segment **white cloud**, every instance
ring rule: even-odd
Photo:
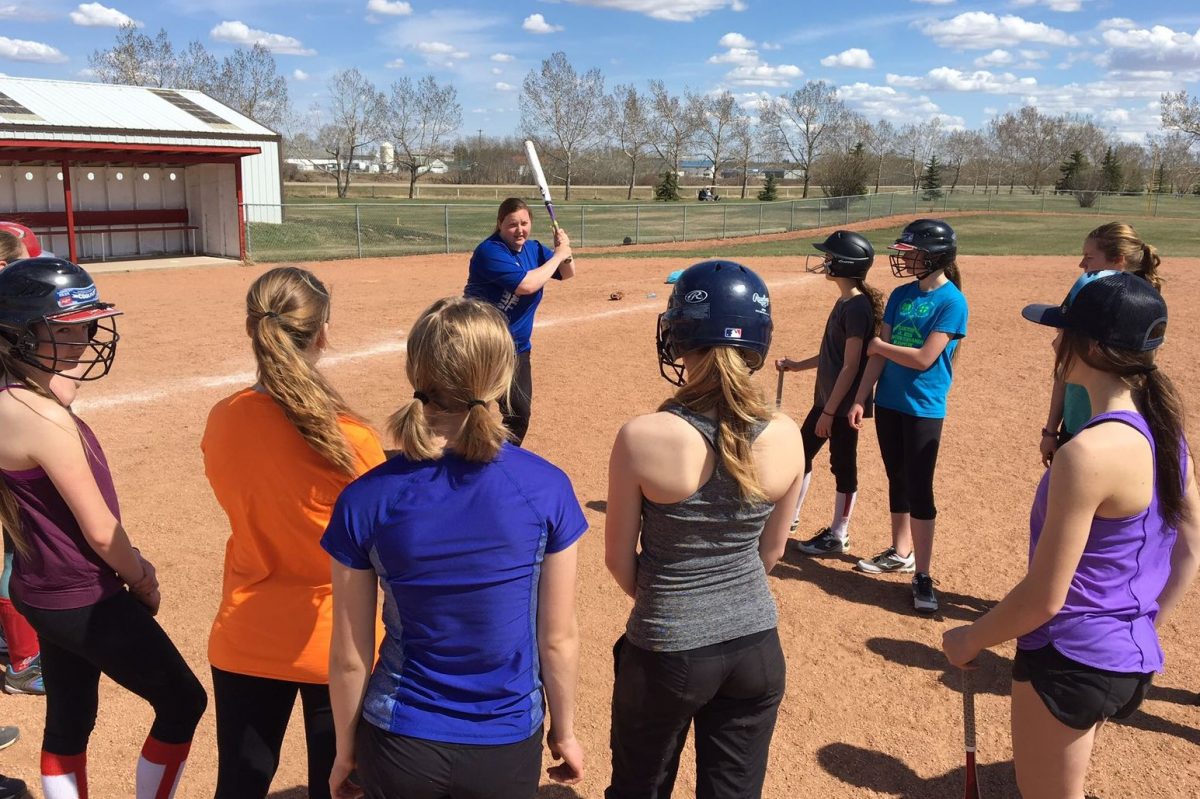
[[[974,60],[975,66],[983,68],[1011,65],[1015,59],[1011,52],[1001,49],[994,49],[989,53]]]
[[[505,63],[514,61],[515,57],[506,53],[495,53],[490,56],[490,60],[496,62]]]
[[[1102,65],[1114,70],[1131,71],[1164,70],[1186,74],[1178,76],[1186,79],[1193,78],[1195,73],[1200,72],[1200,28],[1193,34],[1178,32],[1165,26],[1158,25],[1148,29],[1130,28],[1106,30],[1101,36],[1108,48],[1101,60]]]
[[[414,49],[428,57],[437,58],[452,58],[458,60],[462,60],[469,57],[469,53],[447,43],[438,41],[432,42],[421,42],[416,44]]]
[[[292,76],[294,80],[299,81],[306,81],[310,78],[310,74],[301,69],[297,68],[293,70]]]
[[[73,24],[86,27],[120,27],[128,24],[132,24],[139,28],[143,27],[143,23],[133,19],[117,9],[107,7],[97,2],[80,4],[75,11],[70,12],[69,16]]]
[[[549,34],[563,30],[563,26],[549,24],[541,13],[536,13],[527,17],[522,23],[522,27],[525,31],[536,34]]]
[[[870,69],[875,66],[875,62],[867,50],[860,48],[851,48],[835,55],[831,55],[821,59],[820,63],[827,67],[838,67],[864,69]]]
[[[1075,12],[1081,10],[1082,6],[1082,0],[1014,0],[1014,5],[1018,7],[1025,7],[1037,5],[1042,5],[1053,11],[1062,12]]]
[[[399,0],[368,0],[366,8],[369,13],[390,16],[407,16],[412,14],[412,8],[410,3]]]
[[[303,46],[299,40],[293,37],[268,32],[251,28],[242,22],[236,21],[223,21],[210,30],[210,35],[214,40],[246,46],[258,44],[274,53],[290,55],[315,55],[316,51]]]
[[[1114,30],[1127,30],[1137,28],[1137,24],[1132,19],[1119,17],[1103,20],[1098,26],[1099,31]]]
[[[405,61],[401,58],[396,58],[389,61],[384,66],[389,69],[399,69],[405,67]]]
[[[940,117],[946,129],[955,129],[966,125],[962,117],[944,114],[936,103],[927,96],[909,94],[890,86],[880,86],[859,82],[838,87],[838,96],[852,109],[874,119],[885,119],[896,124],[921,123],[935,116]]]
[[[726,48],[738,48],[747,49],[755,47],[755,42],[740,33],[731,32],[725,34],[718,42],[718,46]]]
[[[920,24],[920,28],[940,46],[956,50],[987,49],[1010,46],[1026,43],[1060,46],[1074,46],[1079,43],[1077,37],[1042,23],[1031,22],[1014,15],[999,17],[991,13],[974,11],[960,14],[948,20]]]
[[[516,87],[510,84],[503,82],[497,82],[494,86],[495,90],[504,92],[508,92],[515,91]]]
[[[61,63],[69,60],[67,56],[57,49],[49,45],[35,41],[15,39],[0,36],[0,58],[19,61],[42,63]]]
[[[1037,80],[1031,77],[1018,77],[1008,72],[996,74],[986,70],[965,72],[949,67],[938,67],[931,70],[924,76],[917,77],[888,74],[886,78],[888,85],[930,91],[977,92],[997,94],[1022,95],[1036,89],[1038,85]]]
[[[776,43],[766,42],[761,43],[761,49],[767,51],[775,51],[783,49],[783,45]]]
[[[725,77],[731,83],[738,86],[786,87],[795,79],[802,76],[803,72],[798,66],[786,64],[773,66],[763,61],[757,51],[751,47],[729,47],[726,52],[711,56],[707,62],[715,64],[730,64],[735,66]],[[722,38],[720,42],[754,43],[737,34],[728,34]]]
[[[736,12],[745,11],[749,6],[742,0],[566,0],[573,4],[639,13],[657,19],[668,21],[689,22],[713,12],[726,8]]]

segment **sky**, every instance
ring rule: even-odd
[[[1200,95],[1200,2],[1193,0],[1011,0],[980,2],[961,0],[511,0],[347,0],[343,3],[287,0],[123,0],[76,4],[59,0],[0,0],[0,72],[14,76],[89,80],[88,55],[112,45],[118,24],[132,20],[151,36],[163,27],[178,47],[197,39],[219,57],[259,41],[273,51],[298,111],[321,103],[333,73],[355,66],[383,89],[402,76],[417,79],[427,74],[455,85],[463,111],[462,135],[509,135],[520,130],[519,93],[524,77],[554,51],[563,51],[577,71],[599,68],[609,87],[629,83],[644,89],[651,78],[662,79],[673,93],[730,91],[750,111],[760,98],[792,92],[811,79],[834,83],[849,107],[869,117],[906,125],[940,115],[947,128],[979,129],[994,116],[1030,103],[1047,113],[1086,113],[1119,138],[1136,141],[1159,130],[1158,100],[1162,92],[1184,90]]]

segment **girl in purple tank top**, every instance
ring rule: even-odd
[[[56,258],[18,260],[0,271],[0,518],[16,549],[11,586],[12,600],[39,634],[47,705],[41,756],[42,788],[46,799],[74,799],[87,795],[86,748],[97,714],[99,677],[102,673],[151,703],[156,716],[137,763],[136,798],[173,797],[194,731],[206,707],[206,693],[155,618],[160,599],[154,567],[132,546],[124,529],[108,463],[94,433],[69,408],[76,382],[101,378],[111,369],[118,339],[115,318],[120,312],[100,300],[90,275],[75,264]]]
[[[1129,273],[1089,273],[1080,277],[1062,305],[1030,305],[1022,313],[1031,321],[1061,329],[1055,340],[1055,378],[1086,387],[1094,414],[1076,436],[1058,450],[1038,488],[1030,520],[1031,536],[1028,575],[994,608],[974,623],[946,631],[942,646],[951,664],[968,669],[981,650],[1017,638],[1012,691],[1012,741],[1018,785],[1024,797],[1080,797],[1098,726],[1108,718],[1123,718],[1135,712],[1164,660],[1156,632],[1195,575],[1200,558],[1200,500],[1191,456],[1183,436],[1183,407],[1173,384],[1155,365],[1155,351],[1163,343],[1168,311],[1160,294],[1144,279]]]

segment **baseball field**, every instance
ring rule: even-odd
[[[1065,255],[963,256],[960,260],[971,315],[968,336],[958,358],[938,470],[939,521],[933,568],[943,609],[932,618],[915,615],[906,576],[867,577],[852,570],[853,562],[888,545],[886,484],[873,429],[868,423],[859,448],[860,494],[851,529],[850,555],[809,560],[790,552],[770,575],[788,667],[788,686],[774,737],[765,797],[961,797],[963,750],[959,676],[940,655],[941,632],[985,612],[1024,574],[1029,505],[1042,470],[1037,447],[1050,393],[1051,332],[1023,321],[1018,311],[1028,302],[1058,302],[1077,274],[1078,256]],[[111,376],[82,388],[77,407],[107,449],[129,535],[157,567],[164,597],[160,619],[201,679],[211,685],[205,647],[219,595],[227,523],[204,478],[199,443],[208,410],[216,401],[255,380],[244,324],[244,291],[268,264],[106,274],[97,279],[102,297],[122,307],[120,350]],[[534,411],[526,446],[565,469],[592,526],[582,543],[578,596],[583,643],[577,732],[588,754],[585,781],[572,789],[546,784],[540,795],[554,799],[601,796],[607,781],[613,643],[622,630],[631,604],[609,577],[603,563],[607,455],[614,435],[626,418],[655,408],[671,391],[658,374],[653,327],[670,291],[662,277],[708,255],[715,243],[635,258],[580,252],[577,279],[548,287],[533,337]],[[404,378],[404,334],[420,311],[436,298],[462,292],[468,256],[461,254],[314,263],[311,268],[333,289],[332,341],[322,367],[360,413],[378,425],[412,393]],[[1087,793],[1104,799],[1195,796],[1200,780],[1200,595],[1194,590],[1161,634],[1168,664],[1140,710],[1126,722],[1104,725],[1093,758]],[[780,255],[740,255],[770,286],[776,328],[771,357],[815,355],[836,289],[803,269],[801,256],[826,230],[777,239]],[[135,762],[151,720],[149,706],[105,680],[88,759],[92,797],[131,797]],[[1171,320],[1159,363],[1193,404],[1200,401],[1200,258],[1169,257],[1162,267]],[[1007,726],[1011,643],[979,658],[979,763],[985,797],[1016,796]],[[36,783],[43,698],[6,695],[0,702],[0,723],[20,725],[24,738],[0,757],[0,771]],[[217,763],[212,708],[200,727],[178,796],[211,797]],[[305,756],[297,712],[271,796],[304,798]],[[799,530],[806,536],[829,522],[834,482],[821,455]],[[786,376],[783,409],[800,421],[811,405],[812,372]],[[879,257],[869,281],[887,292],[899,284]],[[693,795],[690,753],[681,770],[676,796]],[[775,374],[758,375],[763,390],[773,395]],[[1189,437],[1200,441],[1194,413]]]

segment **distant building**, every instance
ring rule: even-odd
[[[193,252],[245,259],[245,222],[280,222],[281,187],[281,136],[202,93],[195,91],[0,76],[0,218],[17,219],[35,230],[46,248],[81,261]]]

